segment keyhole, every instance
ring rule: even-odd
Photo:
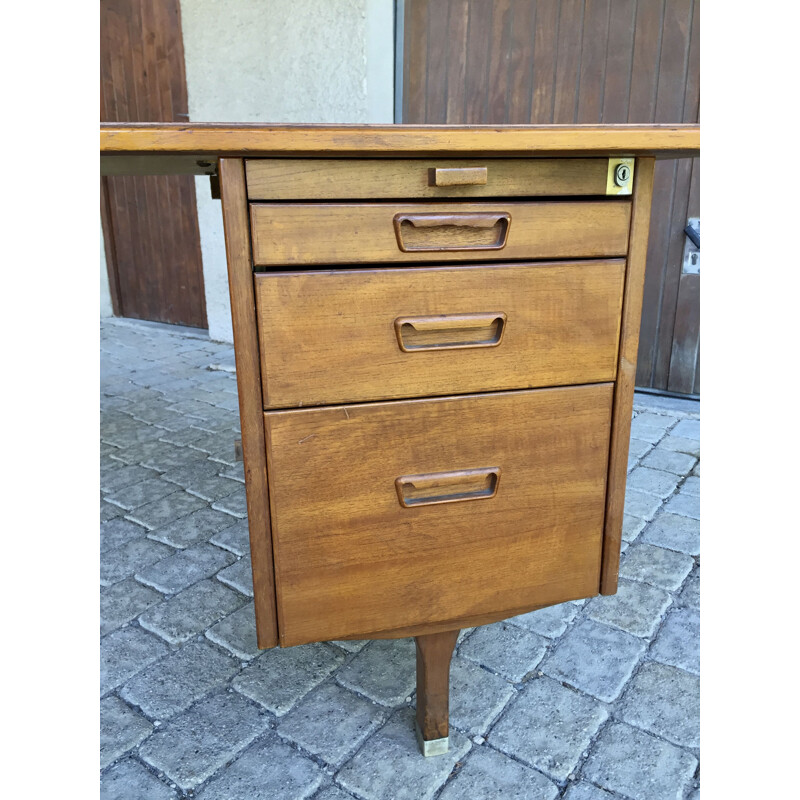
[[[692,253],[691,256],[691,264],[696,267],[698,259],[698,254],[696,253]]]

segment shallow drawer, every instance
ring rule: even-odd
[[[598,593],[612,393],[611,384],[312,409],[266,412],[265,421],[280,637],[283,646],[398,630],[445,620],[463,628],[481,615],[519,612]]]
[[[630,216],[630,200],[604,200],[597,201],[504,202],[478,203],[383,203],[361,204],[299,203],[251,204],[251,223],[254,265],[259,266],[393,262],[414,262],[620,256],[626,254]]]
[[[545,159],[286,159],[246,160],[247,193],[250,200],[307,200],[391,198],[558,196],[606,195],[609,160],[601,158]]]
[[[599,261],[280,273],[256,274],[255,287],[265,408],[274,408],[610,381],[615,378],[625,264],[624,260]]]

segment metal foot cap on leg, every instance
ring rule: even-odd
[[[415,724],[416,734],[422,754],[426,757],[430,757],[444,754],[448,752],[449,748],[449,736],[431,740],[424,740],[422,734],[419,724]]]

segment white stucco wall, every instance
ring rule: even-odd
[[[113,310],[111,300],[106,257],[104,239],[101,221],[100,233],[100,318],[113,316]]]
[[[362,122],[389,123],[393,121],[394,92],[394,0],[180,0],[190,120],[208,122],[324,122],[335,123]],[[209,333],[216,340],[233,341],[220,201],[211,199],[208,178],[196,178],[196,189]],[[101,234],[101,314],[112,313]]]
[[[394,0],[181,0],[181,9],[190,120],[212,122],[342,122],[392,122],[394,101]],[[197,200],[210,338],[231,342],[232,335],[220,201],[211,199],[208,178],[197,178]]]

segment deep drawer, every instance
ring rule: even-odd
[[[624,260],[597,261],[256,274],[255,287],[265,408],[276,408],[611,381],[615,377],[625,264]]]
[[[442,198],[606,195],[609,158],[521,159],[308,159],[277,158],[246,160],[247,190],[249,200],[307,200],[393,198]]]
[[[282,645],[381,633],[445,620],[460,628],[481,615],[513,613],[598,593],[612,393],[612,385],[602,385],[265,413],[265,422],[279,624]]]
[[[348,204],[298,203],[251,204],[251,226],[255,267],[298,265],[421,262],[596,257],[620,256],[626,254],[630,216],[630,200],[617,199],[596,201],[449,203],[445,202]]]

